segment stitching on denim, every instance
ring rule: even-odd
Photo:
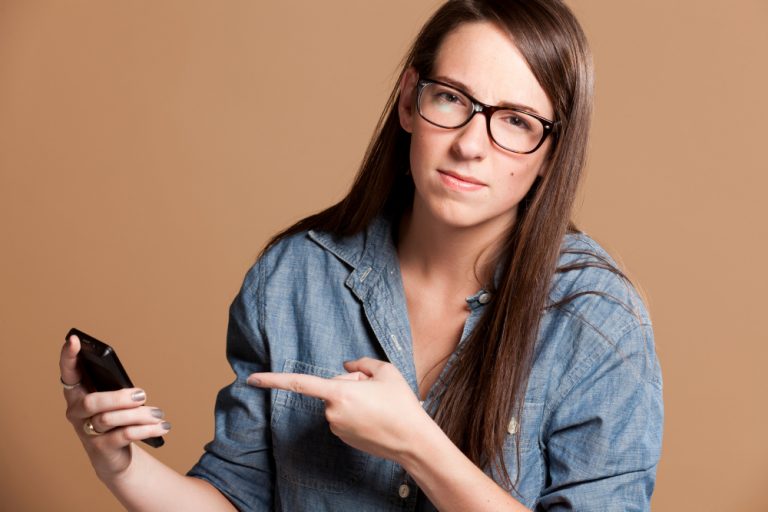
[[[548,431],[552,418],[552,412],[557,409],[578,383],[582,382],[584,375],[597,364],[604,359],[605,354],[615,346],[609,343],[601,345],[602,349],[593,351],[579,363],[577,367],[565,377],[567,385],[563,387],[562,392],[545,406],[544,420],[542,423],[542,431]],[[636,329],[642,329],[651,326],[648,324],[634,324],[630,323],[624,327],[616,338],[616,345],[620,344],[624,337]],[[586,327],[594,330],[594,326],[587,322],[582,322]],[[645,383],[655,384],[653,380],[642,379]],[[600,337],[605,338],[599,330],[595,330]],[[574,316],[575,320],[582,321],[580,317]],[[564,311],[566,314],[571,312]]]

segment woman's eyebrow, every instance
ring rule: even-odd
[[[471,96],[476,97],[476,94],[471,87],[455,79],[442,75],[437,75],[434,79],[444,82],[470,94]],[[494,106],[526,111],[542,116],[535,108],[525,104],[510,102],[502,102]]]

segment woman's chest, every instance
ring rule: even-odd
[[[463,312],[458,308],[443,309],[420,306],[412,306],[409,301],[409,313],[414,367],[420,395],[420,399],[424,399],[443,370],[450,357],[455,351],[460,340],[469,313],[465,307]]]
[[[480,309],[467,308],[467,301],[450,309],[442,309],[427,297],[407,304],[378,288],[358,300],[344,295],[331,300],[316,293],[302,293],[289,302],[275,300],[268,303],[264,332],[269,348],[271,370],[303,373],[327,378],[343,373],[342,361],[368,356],[393,362],[410,383],[424,396],[437,379],[462,336],[470,333],[480,314]],[[275,456],[278,488],[283,503],[297,505],[296,501],[311,495],[314,503],[329,503],[329,509],[342,509],[353,504],[344,498],[354,496],[355,503],[368,500],[382,504],[394,498],[399,501],[398,490],[406,475],[401,467],[389,461],[381,460],[347,446],[330,432],[324,413],[324,404],[319,400],[287,391],[277,391],[271,400],[270,425],[273,452]],[[504,449],[506,466],[514,478],[518,467],[523,468],[519,489],[528,500],[537,495],[543,480],[543,458],[538,446],[536,433],[542,410],[540,403],[526,404],[521,431],[516,425],[511,427]],[[514,435],[522,433],[519,467]]]

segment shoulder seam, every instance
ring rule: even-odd
[[[267,346],[266,341],[266,330],[264,326],[265,325],[266,311],[266,295],[265,291],[266,285],[266,272],[265,265],[259,263],[258,272],[258,288],[256,292],[258,294],[253,298],[257,301],[258,313],[258,322],[257,327],[263,340],[265,341],[265,347]]]

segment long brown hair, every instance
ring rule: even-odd
[[[493,299],[448,372],[447,385],[441,389],[435,420],[458,447],[481,469],[490,465],[508,486],[514,487],[503,460],[503,446],[510,418],[519,420],[532,362],[533,348],[566,231],[576,231],[569,219],[579,179],[584,166],[592,103],[593,78],[591,58],[584,34],[570,10],[559,0],[451,0],[444,4],[423,27],[405,60],[400,77],[411,66],[422,76],[429,76],[444,37],[465,22],[490,22],[507,31],[555,108],[556,130],[541,174],[519,206],[516,223],[503,241],[502,249],[491,267],[501,269]],[[400,127],[396,105],[400,94],[397,85],[389,98],[350,192],[338,204],[304,219],[272,237],[265,250],[286,236],[308,229],[324,230],[343,236],[360,232],[380,213],[397,221],[412,204],[414,187],[411,177],[403,172],[409,168],[410,135]]]

